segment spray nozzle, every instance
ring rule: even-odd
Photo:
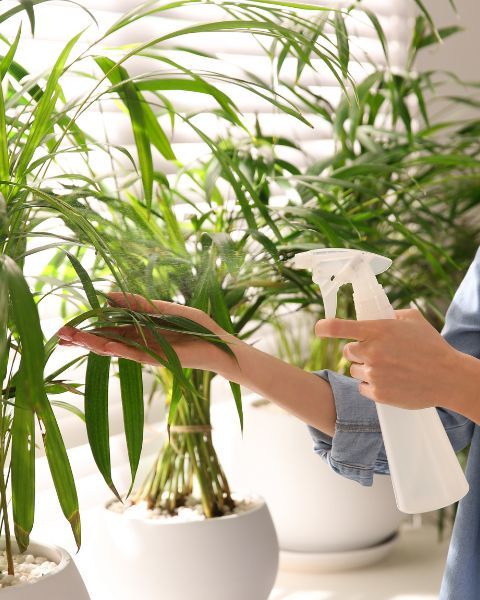
[[[317,249],[297,254],[294,258],[294,265],[299,268],[311,269],[313,281],[319,285],[324,304],[326,318],[335,318],[337,303],[337,292],[342,285],[351,283],[355,291],[378,285],[376,279],[376,275],[388,269],[392,262],[388,258],[365,251],[345,249]]]

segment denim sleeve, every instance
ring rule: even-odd
[[[336,406],[337,418],[333,439],[313,427],[309,427],[314,443],[314,451],[324,458],[334,471],[365,486],[372,485],[374,474],[388,474],[388,466],[376,410],[375,403],[358,392],[358,380],[327,370],[315,373],[331,384]],[[449,344],[462,352],[480,358],[480,251],[479,251],[458,290],[447,312],[445,326],[442,334]],[[468,445],[473,434],[474,423],[465,417],[452,411],[440,408],[438,412],[454,449],[458,452]]]

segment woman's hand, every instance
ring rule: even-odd
[[[264,398],[272,400],[301,419],[333,436],[336,415],[332,392],[328,383],[321,378],[260,351],[229,334],[203,312],[196,309],[161,301],[150,301],[138,295],[113,293],[109,295],[111,305],[124,307],[139,312],[182,316],[197,322],[229,344],[234,357],[218,346],[195,336],[162,330],[162,335],[166,337],[176,352],[183,367],[212,371],[231,381],[238,383]],[[149,364],[158,364],[151,355],[130,345],[95,334],[95,330],[86,332],[70,327],[62,327],[58,333],[61,345],[77,345],[98,354],[117,356]],[[112,332],[136,343],[145,344],[135,327],[126,326],[97,330],[98,334]],[[162,357],[162,351],[154,337],[145,330],[148,347]]]
[[[73,345],[83,347],[97,354],[115,356],[153,365],[159,364],[151,354],[121,341],[109,339],[100,334],[111,333],[141,345],[145,345],[156,354],[163,357],[163,352],[154,336],[146,328],[140,333],[134,325],[101,328],[87,332],[70,327],[62,327],[57,334],[62,345]],[[232,372],[235,367],[235,359],[216,345],[192,335],[162,330],[162,334],[174,348],[183,367],[207,370],[218,372]],[[109,303],[116,306],[150,314],[159,314],[181,316],[196,322],[230,344],[237,341],[204,312],[197,309],[162,301],[150,301],[140,295],[117,293],[109,293]]]
[[[359,390],[361,394],[377,402],[388,404],[410,409],[417,409],[435,406],[458,409],[462,394],[463,371],[470,358],[451,347],[417,310],[398,310],[396,314],[397,320],[351,321],[338,319],[330,319],[317,322],[316,334],[321,337],[351,338],[357,341],[346,344],[344,348],[344,355],[351,363],[350,374],[360,381]]]

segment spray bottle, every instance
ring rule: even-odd
[[[408,410],[378,403],[376,407],[383,438],[397,505],[400,511],[411,514],[435,510],[456,502],[468,492],[469,486],[435,408]],[[357,320],[367,320],[395,318],[395,313],[382,286],[376,281],[376,276],[389,268],[393,261],[382,256],[362,251],[346,249],[318,249],[297,254],[294,260],[295,267],[312,270],[313,281],[318,284],[323,298],[326,318],[335,318],[337,303],[337,292],[342,285],[351,283],[353,287],[353,297]]]

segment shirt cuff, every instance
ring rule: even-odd
[[[375,403],[358,392],[358,380],[327,370],[314,372],[328,382],[331,386],[335,402],[337,417],[335,428],[335,433],[333,438],[310,426],[309,430],[314,441],[314,451],[325,459],[334,471],[365,486],[372,486],[374,473],[388,474],[388,467],[378,418]]]

